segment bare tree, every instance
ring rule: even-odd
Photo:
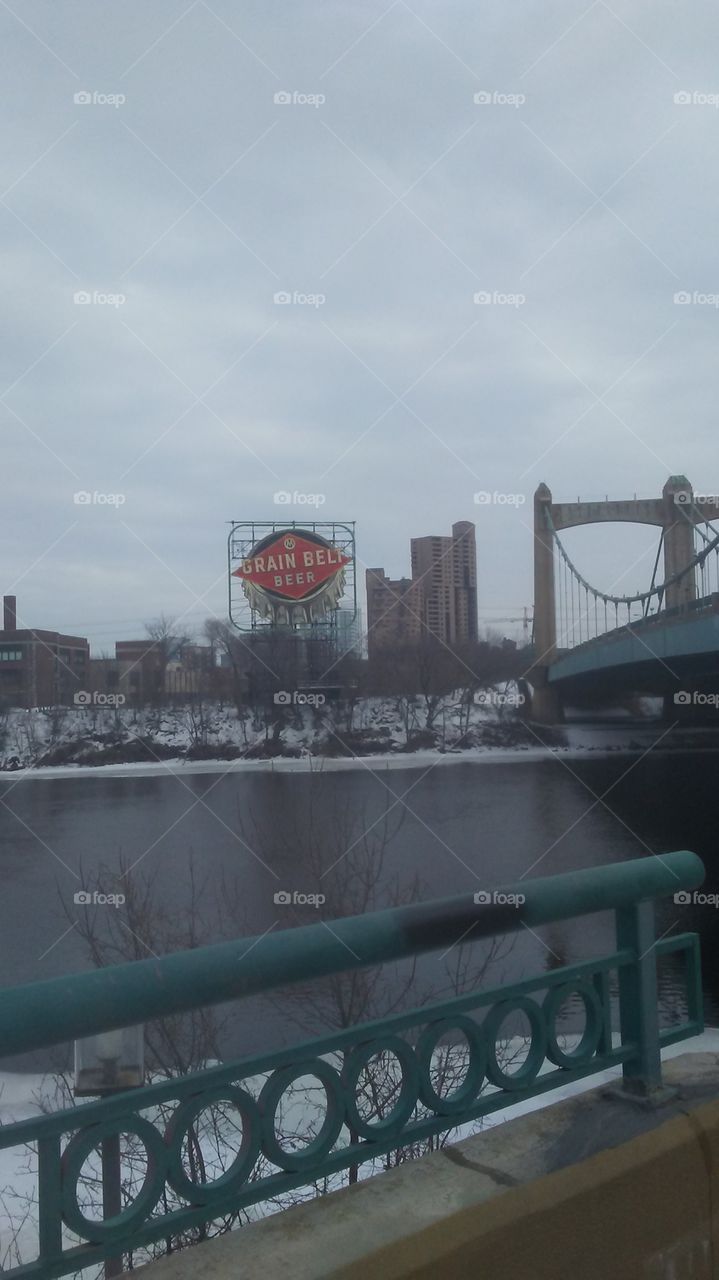
[[[406,810],[387,791],[379,815],[353,803],[343,804],[335,788],[327,795],[329,777],[320,768],[312,770],[303,795],[300,813],[277,813],[270,823],[239,815],[240,836],[292,886],[305,893],[326,896],[321,907],[295,910],[291,923],[306,924],[313,913],[330,921],[346,915],[361,915],[388,907],[405,906],[428,897],[428,889],[416,872],[408,876],[390,868],[391,846],[405,822]],[[446,955],[440,987],[435,979],[421,978],[416,955],[407,961],[349,970],[275,993],[270,998],[280,1012],[306,1034],[326,1035],[329,1026],[341,1030],[388,1017],[412,1007],[480,988],[488,972],[510,952],[513,943],[502,938],[479,944],[459,941]],[[382,1121],[395,1107],[401,1085],[401,1073],[394,1055],[382,1053],[371,1059],[362,1072],[356,1089],[363,1119]],[[469,1065],[469,1046],[451,1040],[438,1046],[432,1066],[433,1085],[440,1094],[458,1089]],[[443,1145],[451,1136],[446,1133],[388,1154],[382,1161],[385,1168]],[[232,920],[243,919],[241,896],[225,887],[222,895]],[[357,1181],[359,1169],[355,1164],[348,1169],[348,1182]],[[351,1142],[359,1136],[350,1128]]]
[[[214,655],[219,653],[226,661],[226,669],[230,674],[230,683],[231,695],[239,714],[245,700],[246,690],[246,677],[248,662],[248,653],[247,646],[229,624],[217,618],[210,618],[205,623],[204,632],[213,652],[213,672],[217,672]]]
[[[189,643],[191,638],[188,633],[180,629],[175,619],[162,614],[145,624],[145,630],[152,643],[147,649],[154,655],[158,684],[157,694],[161,696],[165,691],[167,667],[172,659],[181,654],[183,647]]]

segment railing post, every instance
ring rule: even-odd
[[[104,1220],[120,1215],[122,1207],[120,1134],[111,1134],[104,1137],[101,1141],[103,1215]],[[104,1264],[104,1275],[106,1280],[121,1274],[123,1269],[122,1255],[106,1257]]]
[[[60,1140],[56,1137],[40,1137],[37,1144],[38,1164],[38,1211],[39,1253],[41,1262],[48,1264],[56,1261],[62,1252],[62,1197]]]
[[[658,997],[655,944],[654,902],[648,900],[616,910],[617,949],[628,949],[635,955],[635,961],[619,968],[620,1027],[622,1044],[633,1043],[636,1047],[636,1054],[623,1063],[623,1086],[625,1091],[639,1096],[648,1096],[660,1089],[662,1085],[658,1011]]]

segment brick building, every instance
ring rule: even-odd
[[[369,568],[366,573],[368,633],[368,653],[370,658],[379,651],[390,648],[399,649],[417,644],[421,638],[423,609],[422,585],[409,579],[390,580],[381,568]]]
[[[0,700],[3,704],[27,708],[73,703],[75,694],[88,688],[90,654],[87,639],[50,630],[31,628],[18,628],[16,596],[4,596],[3,601],[3,626],[0,632]]]

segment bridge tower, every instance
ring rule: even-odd
[[[542,482],[534,494],[534,640],[535,658],[531,673],[533,692],[531,713],[533,719],[541,723],[552,724],[561,722],[562,712],[557,692],[550,687],[547,678],[549,668],[556,658],[556,623],[554,561],[554,539],[546,516],[552,505],[552,495],[547,485]]]
[[[663,489],[663,505],[664,509],[663,536],[665,581],[689,565],[694,555],[693,525],[694,497],[692,486],[683,475],[669,477]],[[679,581],[667,587],[665,604],[666,608],[686,606],[697,598],[696,583],[696,571],[689,572]]]

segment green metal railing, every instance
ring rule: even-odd
[[[521,982],[470,993],[271,1053],[247,1058],[0,1128],[0,1149],[31,1147],[37,1167],[38,1257],[6,1273],[43,1280],[126,1254],[427,1138],[614,1065],[621,1065],[625,1089],[648,1094],[661,1088],[661,1047],[701,1033],[703,1025],[698,937],[691,933],[655,941],[654,900],[698,887],[705,873],[697,855],[684,851],[518,883],[485,894],[456,897],[318,924],[0,991],[0,1053],[14,1054],[329,975],[417,955],[607,909],[616,912],[616,947],[611,954],[550,970]],[[80,1194],[83,1167],[92,1153],[122,1133],[145,1150],[146,1175],[131,1204],[103,1221],[90,1216]],[[187,1157],[188,1134],[195,1133],[199,1117],[218,1104],[241,1121],[242,1137],[231,1165],[213,1180],[203,1180]],[[324,1096],[319,1123],[301,1149],[287,1149],[276,1129],[283,1097],[298,1081],[317,1081]],[[656,960],[671,953],[683,958],[687,1017],[680,1025],[659,1029]],[[359,1082],[369,1062],[381,1053],[394,1064],[395,1091],[389,1111],[367,1119],[358,1099]],[[449,1094],[440,1087],[435,1068],[438,1048],[459,1039],[466,1044],[463,1078]],[[502,1056],[512,1018],[522,1014],[530,1025],[526,1056],[513,1072]],[[558,1029],[568,1000],[584,1010],[580,1040],[570,1048]],[[618,998],[619,1036],[612,1036],[611,1000]]]

